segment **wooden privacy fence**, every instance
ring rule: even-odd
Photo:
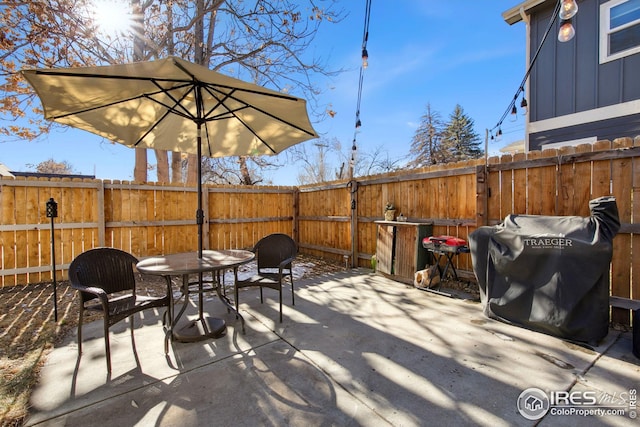
[[[123,249],[139,257],[197,250],[197,228],[195,218],[197,199],[196,189],[182,185],[141,184],[115,181],[28,178],[24,180],[0,179],[0,278],[2,287],[18,284],[46,282],[51,280],[51,221],[46,216],[46,202],[52,197],[58,204],[58,217],[54,219],[54,234],[57,278],[66,278],[66,267],[80,252],[99,246],[108,246]],[[205,186],[206,196],[202,198],[207,225],[204,229],[204,246],[211,249],[250,248],[264,235],[276,232],[292,233],[296,190],[292,187],[263,187]]]
[[[605,195],[616,196],[622,228],[614,241],[614,254],[611,273],[613,295],[640,298],[640,255],[640,227],[636,219],[640,213],[640,141],[627,138],[587,145],[496,157],[310,186],[282,187],[205,186],[205,248],[250,248],[261,236],[274,232],[291,233],[303,252],[367,267],[376,251],[377,221],[382,219],[385,204],[390,200],[409,221],[432,222],[434,235],[449,234],[465,238],[479,226],[498,224],[508,214],[572,215],[589,216],[588,200]],[[45,203],[52,196],[60,205],[55,228],[57,265],[63,270],[78,252],[97,246],[113,246],[132,252],[138,257],[197,249],[197,231],[195,223],[196,190],[186,186],[86,180],[0,180],[0,246],[2,286],[50,280],[49,222],[45,215]],[[458,270],[472,277],[471,256],[464,254],[457,257]]]

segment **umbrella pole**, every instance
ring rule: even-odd
[[[197,187],[198,199],[196,216],[196,220],[198,228],[198,257],[203,258],[203,231],[204,215],[202,207],[202,178],[201,155],[202,157],[201,148],[201,124],[199,121],[197,125]]]
[[[197,127],[197,186],[198,200],[197,204],[196,219],[198,230],[198,258],[203,259],[203,231],[204,215],[202,207],[202,179],[201,156],[201,124],[198,120]],[[204,322],[203,311],[203,273],[200,271],[198,279],[199,295],[198,304],[199,318]]]

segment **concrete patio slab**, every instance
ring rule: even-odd
[[[614,331],[594,350],[483,317],[480,304],[421,291],[359,268],[340,273],[307,279],[296,282],[296,305],[291,307],[290,294],[284,292],[284,322],[279,324],[276,292],[265,291],[265,304],[260,303],[257,289],[243,291],[240,307],[246,321],[246,335],[241,332],[240,324],[216,298],[207,298],[205,308],[209,314],[225,318],[229,327],[225,337],[194,343],[171,343],[169,355],[165,356],[161,313],[143,313],[144,318],[136,318],[134,351],[126,321],[113,328],[111,334],[113,373],[107,376],[101,322],[86,325],[82,356],[78,361],[75,335],[52,351],[31,400],[31,413],[26,425],[83,426],[93,422],[102,425],[208,426],[213,425],[315,425],[412,426],[442,424],[463,425],[632,425],[631,396],[640,383],[640,362],[631,352],[631,334]],[[552,415],[550,410],[539,420],[527,420],[518,409],[518,400],[525,389],[537,388],[550,395],[573,393],[575,398],[594,395],[610,406],[625,410],[623,415],[596,416]]]

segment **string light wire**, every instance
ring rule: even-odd
[[[367,67],[368,56],[367,45],[369,33],[370,16],[372,0],[366,0],[364,27],[362,43],[362,59],[363,61],[360,67],[358,86],[356,112],[355,125],[355,129],[352,148],[351,167],[353,168],[355,161],[355,153],[357,149],[356,142],[356,137],[358,130],[361,126],[360,113],[364,75],[364,71]]]
[[[498,122],[491,130],[491,134],[496,129],[500,129],[501,126],[506,117],[510,114],[515,106],[517,99],[521,92],[524,92],[524,86],[526,82],[546,40],[558,17],[562,1],[563,0],[559,0],[556,6],[551,19],[547,28],[531,62],[529,65],[524,77],[522,80],[520,85],[513,98]]]

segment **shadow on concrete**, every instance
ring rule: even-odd
[[[531,425],[537,422],[524,419],[515,406],[521,391],[534,386],[546,391],[588,389],[610,394],[625,392],[640,383],[640,364],[625,357],[626,335],[612,331],[600,346],[592,350],[483,317],[480,304],[428,293],[359,269],[302,280],[296,283],[296,306],[291,306],[290,295],[284,290],[284,322],[278,323],[277,293],[265,293],[265,304],[260,304],[258,290],[246,289],[239,305],[246,321],[246,334],[241,333],[240,323],[216,298],[205,299],[206,312],[224,318],[228,325],[226,337],[194,343],[171,343],[169,355],[164,355],[161,313],[144,313],[135,332],[135,346],[133,350],[126,322],[112,331],[113,378],[107,378],[100,324],[92,334],[85,332],[84,353],[79,363],[73,335],[52,352],[32,398],[32,410],[27,424],[86,425],[88,421],[109,425],[308,425],[429,425],[447,423],[458,425]],[[577,419],[546,416],[542,420],[543,425],[603,424],[603,418]],[[630,418],[612,417],[605,419],[608,425],[624,425]]]

